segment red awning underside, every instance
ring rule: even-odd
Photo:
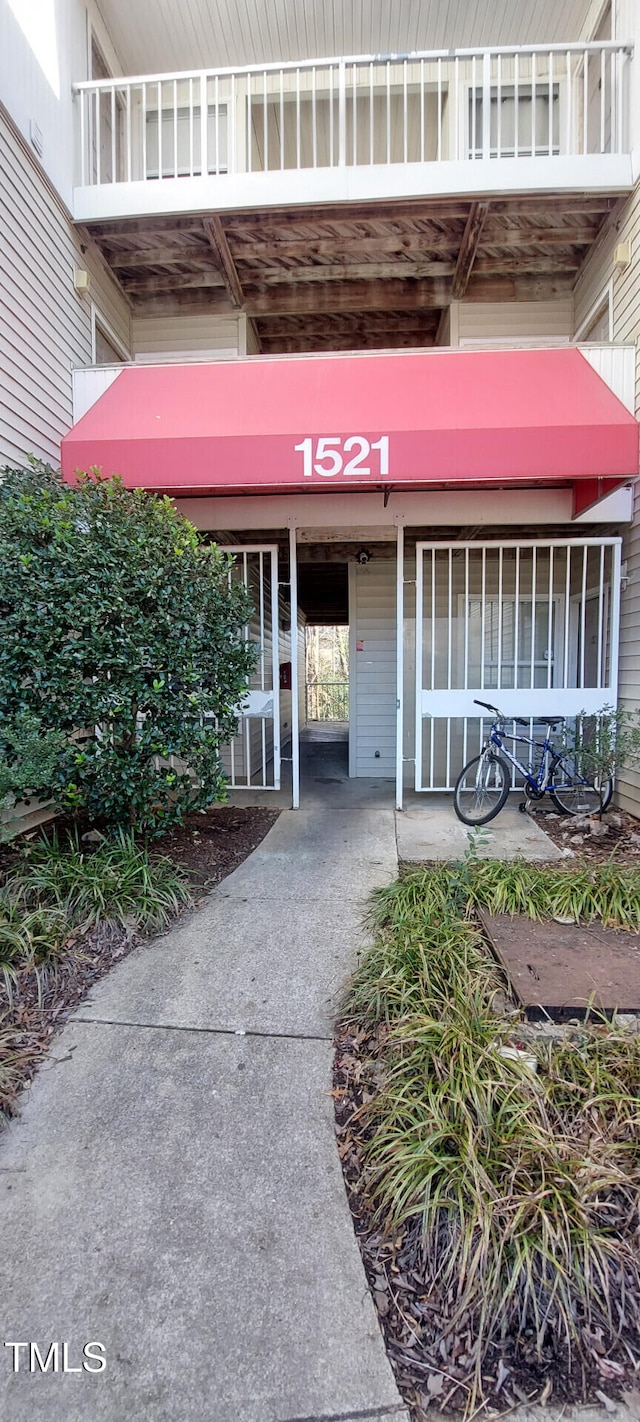
[[[126,368],[62,442],[62,467],[65,478],[96,465],[106,474],[119,473],[127,486],[173,493],[306,490],[392,486],[419,487],[447,484],[520,484],[629,479],[638,473],[638,424],[577,348],[336,356]]]

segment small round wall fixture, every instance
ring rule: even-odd
[[[359,565],[364,566],[368,564],[371,560],[371,553],[366,549],[360,549],[356,554],[356,561]]]

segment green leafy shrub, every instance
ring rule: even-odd
[[[230,559],[215,547],[203,544],[193,526],[179,515],[169,499],[126,490],[119,480],[81,474],[77,488],[66,487],[43,465],[24,471],[5,471],[0,488],[0,741],[1,791],[18,795],[28,791],[53,798],[58,808],[113,825],[136,825],[154,834],[183,817],[187,807],[203,807],[226,793],[219,748],[236,733],[238,712],[257,653],[245,634],[251,605],[242,585],[230,577]]]

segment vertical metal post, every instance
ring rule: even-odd
[[[581,596],[580,627],[580,680],[579,684],[581,688],[585,688],[585,659],[586,651],[585,646],[586,622],[587,567],[588,555],[588,548],[586,544],[583,547],[582,581]]]
[[[613,705],[617,707],[618,699],[619,632],[620,628],[621,570],[621,560],[622,540],[618,539],[613,543],[612,550],[610,634],[609,663],[609,688],[608,695]]]
[[[602,656],[603,646],[603,623],[604,601],[605,577],[605,545],[602,544],[600,550],[600,568],[598,602],[598,640],[597,663],[597,685],[599,689],[602,685],[602,674],[603,660]]]
[[[415,620],[415,683],[416,703],[415,726],[415,788],[418,792],[422,787],[422,743],[423,721],[423,674],[422,669],[423,647],[423,567],[424,551],[419,543],[416,547],[416,597]],[[433,636],[433,609],[432,611],[432,640]]]
[[[346,63],[341,59],[338,68],[338,164],[342,167],[346,166],[346,115],[347,107],[346,84]]]
[[[295,525],[289,529],[289,566],[290,588],[291,646],[292,711],[291,715],[292,735],[292,809],[298,809],[300,805],[300,762],[299,729],[298,678],[298,604],[297,581],[297,541]]]
[[[207,152],[208,142],[208,104],[207,81],[205,73],[200,75],[200,173],[202,177],[206,176],[208,169],[208,156]],[[218,123],[218,113],[216,113],[216,130]]]
[[[272,656],[273,714],[274,766],[274,789],[279,791],[281,782],[281,735],[280,712],[279,661],[279,606],[278,567],[279,551],[277,545],[271,549],[271,584]],[[292,694],[292,706],[297,705]]]
[[[491,54],[487,50],[483,57],[483,81],[482,126],[482,154],[484,160],[490,157],[491,111]]]
[[[398,523],[397,532],[396,626],[396,755],[396,809],[403,810],[403,750],[404,728],[404,559],[404,527]]]

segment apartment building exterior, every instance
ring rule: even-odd
[[[640,400],[640,14],[633,0],[519,0],[458,6],[411,0],[399,7],[285,1],[278,7],[112,0],[0,0],[0,340],[0,465],[21,463],[31,453],[73,469],[98,464],[134,485],[167,492],[198,526],[236,552],[236,570],[253,592],[261,658],[227,767],[236,786],[277,788],[288,763],[297,804],[304,622],[348,622],[350,643],[349,774],[395,779],[398,805],[407,790],[446,790],[483,735],[475,698],[496,702],[511,716],[571,715],[617,701],[640,707],[640,507],[634,510]],[[629,772],[619,790],[622,805],[640,811],[640,778]]]

